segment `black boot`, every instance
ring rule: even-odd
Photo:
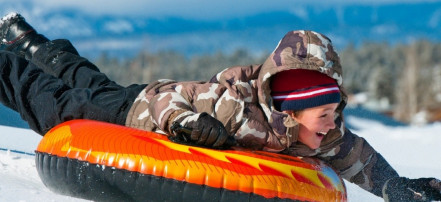
[[[49,41],[46,37],[42,35],[37,33],[31,25],[29,25],[21,15],[16,13],[10,13],[2,18],[0,21],[0,50],[4,50],[13,52],[17,55],[25,58],[29,61],[40,45],[44,43]]]

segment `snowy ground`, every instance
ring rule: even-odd
[[[39,135],[30,130],[5,126],[0,126],[0,201],[17,202],[35,202],[39,201],[56,202],[62,201],[66,202],[75,201],[85,201],[80,199],[59,195],[52,192],[44,186],[39,177],[35,165],[34,156],[28,155],[34,153],[34,150],[37,146],[41,138]],[[23,152],[30,153],[28,154],[22,154],[13,152],[17,150]]]
[[[412,127],[408,126],[398,127],[388,127],[376,122],[373,122],[358,118],[348,117],[348,121],[359,129],[353,132],[359,135],[365,137],[395,168],[401,175],[413,178],[422,177],[436,177],[441,179],[441,149],[440,145],[441,141],[441,123],[429,125],[422,127]],[[0,201],[16,202],[51,201],[85,201],[83,200],[56,194],[47,189],[42,183],[39,178],[35,166],[34,157],[28,154],[21,154],[11,151],[4,150],[4,149],[17,150],[30,153],[32,154],[37,145],[41,137],[29,130],[3,126],[0,126]],[[346,182],[349,201],[365,202],[382,201],[382,199],[362,190],[356,186]]]

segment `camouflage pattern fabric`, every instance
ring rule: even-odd
[[[126,126],[173,135],[169,129],[172,122],[177,121],[184,125],[196,120],[202,112],[206,112],[216,118],[223,123],[226,129],[237,141],[239,146],[273,152],[282,152],[295,156],[313,156],[325,160],[344,178],[381,197],[381,189],[387,179],[398,176],[394,169],[362,138],[345,129],[342,112],[347,102],[347,96],[342,86],[342,70],[338,55],[335,51],[330,40],[324,35],[311,31],[289,31],[281,40],[276,48],[263,64],[259,65],[241,66],[230,67],[214,76],[210,81],[192,82],[178,82],[170,80],[160,80],[147,86],[145,90],[138,96],[129,112],[126,122]],[[274,109],[270,92],[270,79],[274,74],[287,70],[296,68],[315,70],[334,78],[340,86],[342,99],[335,117],[336,127],[325,136],[320,148],[313,150],[297,141],[298,133],[298,125],[290,116]]]

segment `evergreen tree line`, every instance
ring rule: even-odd
[[[411,122],[415,114],[424,111],[428,112],[427,117],[431,121],[439,119],[437,111],[441,111],[441,43],[435,43],[424,40],[420,40],[410,44],[391,45],[386,43],[379,43],[367,42],[358,46],[350,45],[341,51],[339,51],[343,68],[344,87],[349,94],[364,92],[373,103],[390,103],[382,110],[388,112],[398,120],[405,122]],[[263,63],[270,53],[269,51],[259,55],[251,54],[248,50],[240,49],[230,54],[218,53],[188,57],[183,54],[172,51],[164,51],[156,53],[140,52],[136,57],[120,59],[111,57],[104,53],[94,61],[102,72],[106,73],[109,77],[122,85],[128,85],[134,83],[149,83],[159,79],[173,79],[178,81],[199,80],[208,80],[214,75],[227,67],[241,65],[259,64]]]

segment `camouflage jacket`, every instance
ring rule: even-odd
[[[330,40],[324,35],[310,31],[292,31],[287,33],[267,60],[262,65],[237,66],[228,68],[214,76],[210,81],[191,82],[178,82],[170,80],[160,80],[147,86],[139,95],[132,106],[126,120],[126,126],[170,134],[169,128],[172,122],[177,121],[183,125],[196,120],[201,112],[206,112],[221,121],[229,133],[234,136],[240,146],[274,152],[282,152],[296,156],[314,156],[327,162],[344,178],[381,197],[381,189],[386,180],[392,177],[398,176],[394,169],[362,138],[350,132],[344,125],[342,111],[346,104],[347,97],[342,86],[342,71],[338,55],[334,50]],[[319,71],[335,79],[338,83],[341,89],[342,100],[337,110],[335,121],[337,127],[329,132],[325,137],[320,147],[314,150],[297,141],[298,131],[298,124],[288,115],[274,109],[270,92],[270,77],[279,72],[296,68],[301,68]]]

